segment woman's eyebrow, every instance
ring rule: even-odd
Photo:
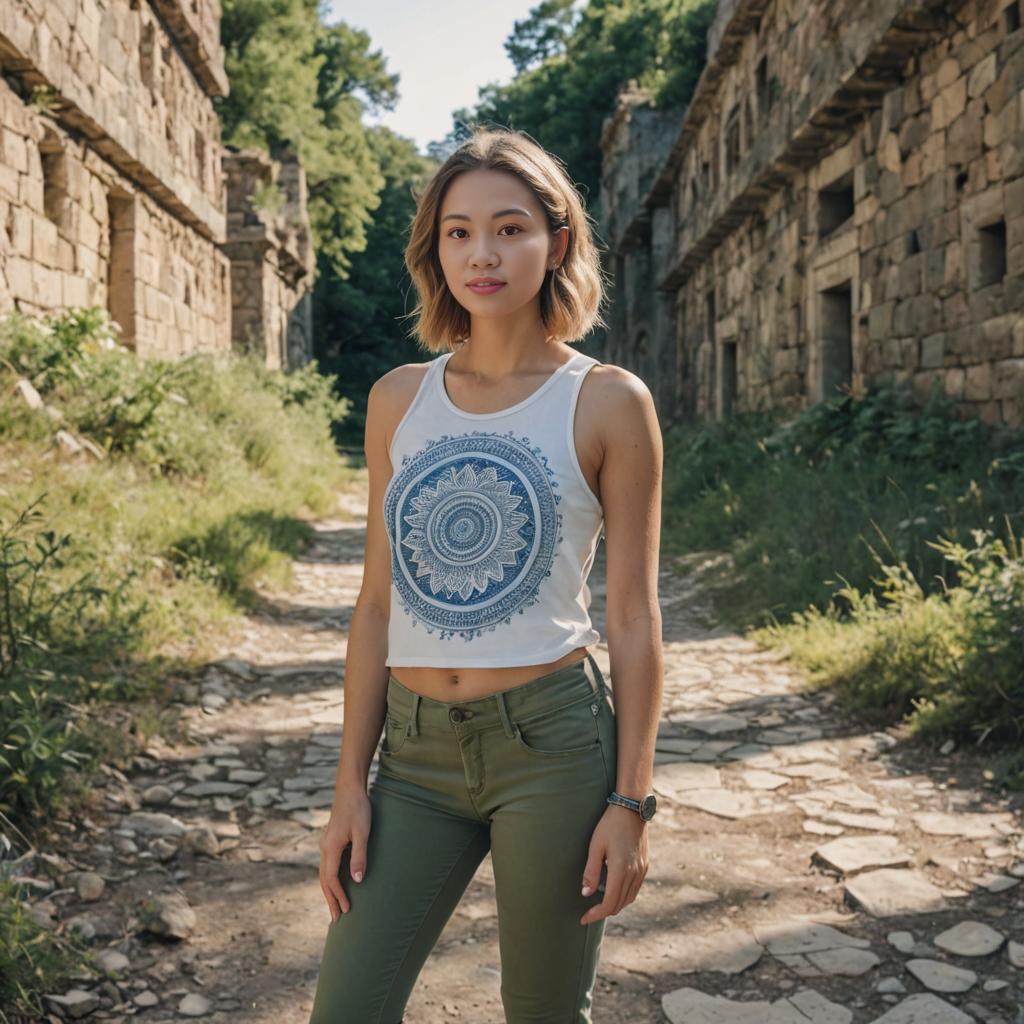
[[[517,215],[528,217],[532,217],[530,213],[524,210],[517,208],[510,208],[495,212],[492,216],[492,220],[502,216]],[[464,220],[471,220],[469,216],[459,213],[449,213],[442,218],[442,222],[453,219]]]

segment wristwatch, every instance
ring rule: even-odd
[[[657,807],[656,796],[652,793],[645,795],[639,800],[632,799],[613,791],[607,799],[608,803],[624,806],[637,812],[644,821],[649,821],[654,817]]]

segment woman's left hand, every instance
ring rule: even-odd
[[[612,804],[607,807],[592,836],[583,877],[583,895],[588,895],[594,891],[599,883],[602,863],[607,860],[607,874],[603,902],[590,908],[580,919],[581,924],[589,924],[620,912],[623,907],[633,902],[646,876],[648,868],[648,849],[647,824],[634,810],[618,805]]]

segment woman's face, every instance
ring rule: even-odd
[[[560,262],[568,242],[568,228],[550,232],[543,209],[530,188],[512,173],[491,169],[477,169],[461,173],[449,185],[439,212],[438,253],[445,279],[455,299],[474,317],[504,317],[537,300],[547,270]],[[471,288],[470,283],[479,278],[501,282],[496,286]]]

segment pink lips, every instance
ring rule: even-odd
[[[483,278],[466,285],[477,294],[491,294],[497,291],[504,286],[504,282],[499,281],[492,279]]]

